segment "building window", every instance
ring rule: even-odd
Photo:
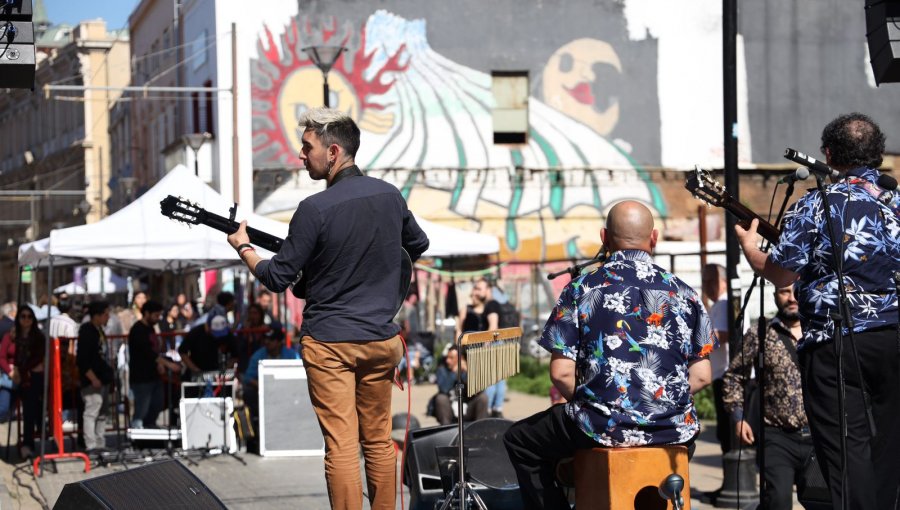
[[[191,46],[192,70],[196,71],[198,69],[207,62],[207,30],[204,30],[198,34],[196,38],[192,41]]]
[[[529,87],[527,71],[493,71],[492,76],[492,89],[495,105],[492,113],[493,125],[493,140],[495,144],[523,144],[527,141],[528,121],[528,95]]]
[[[195,133],[209,132],[210,134],[215,135],[215,131],[213,115],[213,104],[214,92],[209,91],[207,92],[196,92],[192,93],[192,114],[194,130]],[[202,87],[212,88],[212,80],[207,80],[203,83]]]

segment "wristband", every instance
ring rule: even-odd
[[[241,243],[243,244],[238,245],[236,249],[239,253],[244,249],[247,248],[253,248],[251,244],[247,243]]]
[[[245,247],[238,252],[240,257],[241,255],[242,257],[243,253],[250,251],[255,251],[255,249],[254,247],[249,245],[245,245]]]

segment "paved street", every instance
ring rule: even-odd
[[[328,509],[328,504],[321,458],[265,458],[245,453],[240,456],[246,464],[225,455],[199,460],[194,464],[186,464],[229,508],[240,509],[264,508],[279,509]],[[57,463],[55,473],[51,464],[44,475],[35,482],[31,475],[31,469],[23,461],[18,464],[0,463],[2,474],[7,490],[0,487],[0,508],[41,509],[40,503],[30,495],[29,488],[51,508],[66,484],[88,477],[108,474],[126,468],[121,465],[96,467],[87,475],[81,472],[81,465],[77,462]],[[697,449],[691,464],[690,476],[693,509],[709,509],[714,507],[700,501],[702,492],[716,490],[721,484],[721,458],[712,428],[705,428],[697,445]],[[423,427],[437,425],[433,418],[424,416],[427,401],[435,391],[434,385],[423,384],[414,386],[411,393],[394,390],[393,409],[395,413],[405,412],[408,405]],[[511,392],[503,412],[508,419],[520,419],[546,407],[548,399]],[[5,436],[6,426],[0,426],[0,438]],[[404,500],[408,508],[409,495],[404,490]],[[133,468],[139,464],[129,464]]]

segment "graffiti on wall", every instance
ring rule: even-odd
[[[331,19],[323,21],[300,15],[289,21],[278,39],[267,29],[259,36],[258,58],[252,62],[253,154],[255,168],[297,168],[296,155],[300,148],[297,118],[309,107],[322,104],[322,74],[301,49],[312,44],[340,45],[347,48],[329,73],[330,104],[351,114],[362,130],[362,142],[356,161],[368,174],[396,184],[418,216],[449,225],[496,235],[502,239],[503,260],[548,260],[593,255],[599,245],[599,222],[614,203],[626,199],[640,200],[662,217],[667,213],[663,197],[631,156],[628,141],[608,138],[623,114],[616,96],[601,92],[604,85],[621,86],[622,61],[611,43],[591,38],[577,38],[558,48],[542,67],[538,96],[528,98],[529,125],[526,144],[513,146],[493,144],[491,75],[447,59],[428,45],[425,20],[409,20],[380,9],[361,23]],[[324,188],[323,183],[312,183],[305,175],[274,192],[257,207],[258,213],[288,219],[301,199]]]

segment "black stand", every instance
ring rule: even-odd
[[[838,283],[839,301],[839,307],[837,312],[830,315],[834,323],[834,347],[837,365],[838,399],[838,410],[841,435],[840,439],[841,457],[841,508],[847,508],[847,491],[849,487],[847,480],[847,420],[845,410],[845,384],[843,364],[843,327],[846,325],[856,370],[859,377],[860,389],[865,407],[870,433],[873,438],[876,434],[875,424],[870,401],[861,369],[853,332],[854,326],[846,290],[842,265],[843,257],[843,232],[841,232],[841,240],[840,245],[836,239],[830,212],[830,204],[822,176],[816,174],[818,192],[822,199],[824,214],[830,242],[832,255],[832,263]],[[850,198],[848,189],[848,203]]]
[[[587,267],[594,264],[604,264],[608,256],[605,246],[601,246],[601,248],[593,258],[582,263],[578,263],[559,271],[547,275],[547,280],[552,280],[564,274],[569,274],[570,278],[574,280],[578,276],[579,276],[582,270]]]
[[[759,274],[754,274],[754,277],[745,297],[740,312],[735,320],[734,331],[742,332],[743,319],[751,296],[758,283],[759,287],[759,302],[760,310],[757,333],[758,341],[757,359],[755,364],[757,380],[759,425],[756,435],[757,449],[757,461],[759,472],[759,489],[760,509],[764,508],[766,499],[767,485],[765,479],[766,454],[765,435],[765,386],[763,376],[765,370],[767,370],[766,355],[767,320],[764,313],[765,307],[765,279],[760,278]],[[780,226],[788,201],[794,192],[795,182],[790,180],[774,224]],[[766,241],[760,249],[764,252],[768,252],[771,246],[770,242]],[[741,356],[743,356],[743,336],[740,343],[741,347]],[[745,385],[744,400],[746,404],[747,391]],[[737,438],[736,443],[740,449],[740,438]]]
[[[463,354],[461,340],[465,333],[461,333],[457,338],[456,344],[457,348],[457,368],[456,372],[457,380],[454,390],[457,397],[457,408],[458,442],[457,479],[456,483],[447,495],[439,510],[450,510],[454,500],[459,502],[458,510],[467,510],[469,497],[480,510],[488,510],[484,502],[477,493],[470,482],[466,479],[464,433],[464,424],[463,396],[464,385],[462,381],[462,358]]]

